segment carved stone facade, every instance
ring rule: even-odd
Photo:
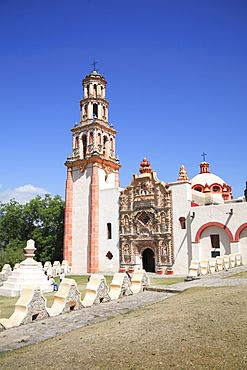
[[[134,174],[132,182],[127,188],[122,191],[120,198],[120,267],[121,271],[132,271],[138,268],[143,268],[147,271],[159,273],[168,273],[173,263],[174,258],[173,253],[171,204],[171,192],[165,184],[157,178],[156,172],[152,170],[148,161],[144,158],[140,165],[140,175]]]

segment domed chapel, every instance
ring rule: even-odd
[[[187,274],[191,260],[199,260],[222,255],[241,252],[243,257],[243,262],[247,263],[247,203],[244,197],[240,199],[233,199],[231,187],[220,177],[210,172],[210,167],[203,152],[203,160],[200,164],[199,174],[189,180],[185,166],[180,166],[178,179],[167,183],[159,180],[148,159],[141,160],[139,174],[134,173],[130,184],[123,190],[119,183],[119,170],[121,166],[116,153],[116,131],[113,125],[108,122],[108,102],[106,98],[106,79],[95,70],[94,62],[94,70],[82,80],[83,97],[80,103],[80,122],[75,124],[72,130],[72,154],[68,156],[65,164],[67,168],[64,250],[64,259],[68,261],[75,274],[126,271],[131,272],[139,268],[160,274]]]

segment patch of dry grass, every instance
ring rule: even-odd
[[[247,271],[244,271],[237,274],[233,275],[232,274],[229,278],[228,276],[229,280],[231,278],[235,279],[238,278],[247,278]]]
[[[84,327],[35,345],[31,345],[18,350],[2,354],[0,358],[0,368],[15,369],[19,367],[23,369],[95,369],[139,369],[227,369],[247,369],[246,326],[247,322],[246,307],[247,286],[241,287],[197,288],[189,289],[180,294],[156,304],[142,309],[134,310],[126,314],[92,325]]]

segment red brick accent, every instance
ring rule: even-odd
[[[232,242],[234,241],[233,236],[231,232],[228,227],[227,228],[224,224],[217,222],[209,222],[201,226],[198,230],[196,234],[195,241],[196,243],[200,242],[201,235],[203,231],[207,228],[211,226],[216,226],[222,228],[224,230],[225,230],[229,237],[231,243]]]
[[[240,235],[243,229],[246,228],[247,228],[247,223],[245,223],[240,226],[239,227],[236,232],[235,235],[235,240],[233,241],[239,241],[240,237]]]
[[[115,187],[119,187],[120,185],[119,177],[119,173],[118,168],[115,172]]]
[[[72,266],[72,219],[73,197],[73,187],[72,168],[68,166],[67,173],[66,187],[65,202],[65,216],[64,237],[64,243],[63,256],[64,260],[68,260],[69,266]]]
[[[89,244],[89,266],[88,273],[95,273],[99,272],[99,187],[98,168],[98,164],[94,163],[92,166],[92,174],[90,190],[90,221]]]

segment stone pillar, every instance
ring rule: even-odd
[[[93,95],[93,87],[92,83],[89,83],[89,97]]]
[[[92,102],[89,102],[88,107],[88,114],[87,115],[88,119],[92,119],[93,117],[93,106]]]
[[[98,170],[98,166],[96,162],[92,166],[92,176],[90,190],[90,221],[89,244],[89,266],[88,273],[95,273],[99,272],[99,187]]]
[[[98,119],[102,120],[102,103],[101,103],[99,104],[98,105]]]
[[[68,166],[67,173],[66,187],[65,202],[65,218],[64,239],[64,244],[63,257],[65,261],[66,259],[71,267],[72,265],[72,220],[73,198],[73,187],[72,168]]]

